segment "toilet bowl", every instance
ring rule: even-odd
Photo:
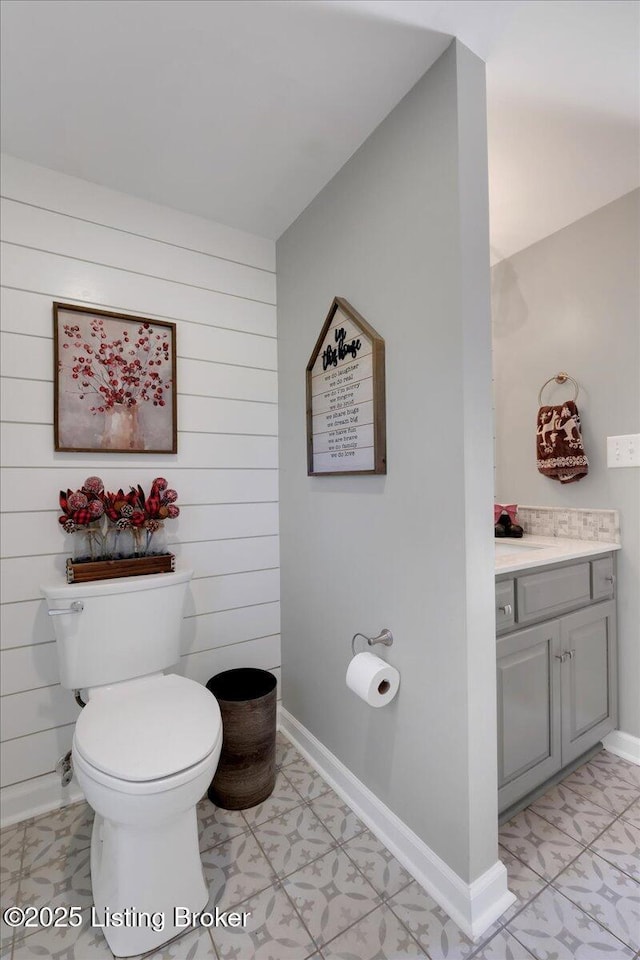
[[[195,913],[207,906],[208,894],[199,852],[196,806],[213,778],[222,747],[222,721],[217,701],[202,684],[182,676],[160,672],[179,660],[182,608],[191,571],[73,585],[56,584],[42,588],[53,613],[62,685],[84,690],[87,700],[74,729],[72,757],[76,778],[95,814],[91,848],[91,873],[94,904],[92,922],[101,929],[115,957],[130,957],[156,949],[186,929],[176,925],[175,909],[182,908]]]
[[[202,685],[175,675],[162,675],[112,687],[90,700],[75,726],[72,755],[77,779],[96,815],[92,836],[91,873],[97,924],[129,909],[136,925],[102,928],[113,954],[124,957],[144,953],[185,930],[174,923],[174,908],[183,906],[195,911],[205,908],[209,897],[199,855],[196,804],[209,786],[219,759],[222,742],[222,725],[217,702]],[[144,914],[160,916],[162,929],[154,930]]]

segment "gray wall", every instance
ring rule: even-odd
[[[484,64],[455,41],[283,236],[277,245],[279,370],[283,675],[283,705],[342,761],[465,880],[474,879],[496,861],[495,645],[493,611],[492,458],[488,232]],[[334,294],[346,297],[386,340],[388,467],[387,477],[306,477],[305,368]],[[382,654],[401,671],[401,692],[390,706],[374,711],[344,686],[352,636],[357,630],[372,634],[391,627],[396,643]]]
[[[640,737],[640,699],[637,692],[640,673],[640,469],[609,469],[606,465],[606,436],[640,432],[640,386],[639,219],[640,191],[634,191],[497,265],[492,272],[496,425],[496,494],[499,501],[548,506],[615,508],[620,510],[622,545],[618,566],[620,729]],[[535,461],[535,425],[538,391],[543,382],[559,370],[566,370],[580,382],[579,406],[586,450],[590,463],[589,475],[580,482],[564,486],[537,473]],[[554,386],[545,396],[548,402],[559,402],[567,396],[566,388]]]

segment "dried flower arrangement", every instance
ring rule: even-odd
[[[97,476],[87,478],[79,490],[60,491],[59,503],[63,512],[58,519],[66,533],[74,534],[73,559],[75,563],[169,555],[167,547],[164,520],[178,518],[180,511],[176,503],[178,493],[169,487],[165,478],[155,478],[147,497],[140,483],[125,493],[121,488],[116,492],[106,491],[102,480]]]

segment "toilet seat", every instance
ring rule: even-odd
[[[168,778],[197,767],[211,755],[222,735],[222,722],[217,701],[207,689],[199,683],[174,674],[146,678],[137,683],[117,685],[90,699],[77,720],[74,735],[74,751],[95,771],[115,780],[141,785]]]
[[[206,771],[209,782],[211,780],[217,764],[221,747],[222,731],[210,754],[193,766],[157,780],[143,781],[130,781],[110,776],[89,763],[78,750],[74,739],[72,746],[74,769],[78,779],[86,787],[86,778],[112,793],[137,799],[154,796],[172,794],[196,780]]]

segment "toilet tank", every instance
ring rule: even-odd
[[[61,684],[68,689],[88,688],[135,678],[164,670],[176,663],[180,655],[180,637],[186,594],[193,570],[180,570],[175,572],[75,584],[49,584],[41,587],[50,611],[65,610],[70,612],[50,617],[56,640]],[[83,604],[80,612],[71,612],[71,604]]]

